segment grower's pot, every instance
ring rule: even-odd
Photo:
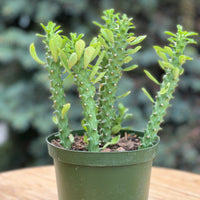
[[[152,162],[156,155],[159,142],[159,138],[154,146],[146,149],[126,152],[85,152],[66,150],[51,144],[51,140],[56,138],[55,134],[48,136],[47,139],[48,148],[50,156],[53,158],[55,167],[59,200],[147,200],[148,198],[149,185],[151,172]],[[132,131],[132,134],[143,135],[143,133]]]

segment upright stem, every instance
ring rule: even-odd
[[[119,14],[113,14],[113,10],[109,10],[103,13],[106,15],[102,17],[105,21],[105,25],[99,25],[102,30],[110,30],[114,41],[111,41],[103,34],[100,36],[104,37],[106,45],[103,47],[106,51],[106,56],[105,56],[101,65],[100,71],[107,71],[106,75],[101,79],[100,84],[98,98],[97,102],[98,108],[98,113],[97,118],[99,121],[98,129],[103,143],[110,141],[112,132],[112,128],[114,127],[117,116],[116,110],[115,108],[117,87],[120,79],[122,75],[124,60],[127,56],[127,51],[126,49],[129,44],[127,40],[131,34],[128,33],[129,30],[133,28],[131,21],[125,14],[120,19]]]
[[[71,147],[71,143],[69,138],[70,132],[67,115],[63,116],[62,117],[62,112],[63,106],[66,102],[65,97],[63,86],[63,81],[61,78],[62,71],[62,67],[59,63],[59,58],[57,62],[54,61],[50,52],[49,46],[48,44],[48,40],[49,39],[45,40],[44,41],[46,45],[46,59],[48,64],[46,67],[49,73],[49,78],[51,86],[50,90],[52,94],[51,98],[54,104],[53,106],[55,110],[54,112],[57,118],[58,123],[57,124],[59,130],[58,137],[60,138],[61,142],[61,143],[65,148],[69,148]]]
[[[172,37],[168,39],[171,43],[169,47],[162,48],[160,47],[154,48],[157,50],[157,54],[164,60],[160,62],[162,67],[166,73],[163,78],[163,81],[160,86],[160,91],[157,92],[156,99],[153,106],[153,110],[146,128],[144,132],[144,137],[141,138],[141,144],[140,148],[144,148],[152,146],[157,138],[157,134],[160,129],[160,125],[163,121],[163,119],[166,114],[166,110],[170,105],[170,101],[173,97],[173,94],[177,86],[179,81],[179,77],[184,71],[182,66],[186,60],[191,60],[190,57],[184,55],[184,50],[187,44],[196,42],[188,37],[197,34],[193,32],[187,32],[182,30],[182,26],[178,25],[178,33],[174,34],[170,32],[165,32],[168,34],[172,36]],[[167,59],[165,53],[169,54]]]
[[[81,100],[81,103],[83,107],[83,113],[85,118],[83,126],[86,127],[86,132],[88,143],[88,150],[91,151],[95,151],[93,152],[99,151],[99,137],[97,127],[98,122],[96,118],[96,104],[94,99],[95,93],[95,88],[92,84],[90,80],[89,74],[87,70],[83,68],[83,56],[75,66],[73,66],[73,73],[75,82],[78,87],[79,96]]]

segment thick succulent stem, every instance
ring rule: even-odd
[[[51,98],[54,104],[53,106],[55,110],[54,112],[56,116],[57,120],[57,124],[59,131],[58,135],[61,141],[61,143],[65,148],[69,148],[71,147],[71,143],[69,138],[70,132],[70,131],[68,123],[68,119],[67,115],[62,116],[62,109],[66,102],[65,97],[63,86],[63,81],[61,78],[62,72],[62,68],[59,63],[59,59],[56,63],[52,57],[47,41],[45,41],[46,45],[46,59],[48,64],[46,67],[49,73],[49,78],[51,86],[50,90],[52,94]]]
[[[142,139],[142,147],[148,147],[153,145],[157,136],[157,132],[161,129],[160,125],[163,121],[164,116],[166,115],[166,110],[170,105],[170,101],[173,97],[173,95],[174,91],[178,84],[179,79],[178,77],[175,81],[174,79],[174,75],[169,71],[163,78],[163,81],[160,88],[162,90],[158,92],[156,96],[156,100],[153,107],[153,111],[149,119],[147,126],[145,130],[145,135]],[[161,91],[166,89],[166,87],[168,84],[169,82],[170,84],[166,93],[162,94]]]
[[[55,23],[51,22],[49,22],[47,26],[41,25],[45,31],[45,35],[37,34],[37,36],[44,38],[43,42],[45,45],[46,54],[45,54],[47,62],[47,63],[44,62],[40,60],[36,53],[34,44],[32,43],[30,46],[30,53],[34,60],[40,64],[45,65],[46,68],[48,72],[48,76],[50,81],[50,86],[51,84],[50,90],[52,94],[51,98],[53,102],[54,111],[55,117],[54,115],[53,120],[56,124],[59,130],[58,135],[58,136],[63,147],[70,149],[71,147],[72,139],[70,133],[68,122],[67,112],[70,108],[70,104],[65,104],[65,96],[63,86],[63,81],[61,77],[62,73],[62,67],[60,64],[60,59],[58,53],[58,49],[62,47],[63,45],[63,40],[59,35],[60,31],[56,31],[60,28]]]
[[[84,119],[82,121],[82,125],[86,132],[85,135],[85,140],[87,140],[88,146],[88,150],[95,152],[100,151],[99,146],[99,136],[97,128],[98,124],[98,121],[96,117],[97,110],[96,107],[96,101],[94,100],[96,89],[94,86],[94,81],[93,79],[98,70],[93,70],[94,65],[93,67],[90,63],[98,54],[100,50],[99,48],[95,48],[98,43],[88,46],[90,47],[85,48],[85,42],[81,39],[82,35],[76,36],[76,34],[71,34],[71,41],[69,38],[66,44],[64,49],[60,51],[61,60],[63,64],[66,69],[74,78],[74,82],[77,86],[77,88],[81,102],[83,110]]]
[[[58,31],[57,31],[59,27],[54,24],[56,23],[50,22],[49,22],[47,26],[41,25],[43,28],[46,34],[42,35],[38,34],[38,36],[43,37],[43,42],[45,45],[46,57],[47,63],[45,66],[48,72],[48,76],[50,81],[50,90],[52,95],[51,98],[53,102],[54,112],[55,116],[54,116],[58,129],[58,136],[60,139],[62,145],[66,148],[71,148],[70,133],[70,131],[68,123],[68,118],[67,114],[65,96],[63,86],[63,81],[61,77],[62,73],[62,67],[60,64],[60,59],[57,52],[57,48],[60,48],[62,44],[62,38],[58,35]],[[34,45],[32,43],[31,50],[32,55],[39,63],[44,64],[43,62],[38,59],[34,48]]]
[[[77,64],[73,67],[73,71],[75,83],[77,85],[80,99],[81,99],[81,105],[82,103],[84,117],[85,117],[83,121],[83,126],[86,130],[86,132],[88,143],[88,150],[91,151],[99,151],[99,137],[97,127],[98,122],[96,118],[96,103],[94,99],[95,93],[95,88],[91,83],[89,76],[91,74],[87,71],[88,70],[83,68],[83,58],[81,58]]]
[[[160,86],[160,91],[157,92],[156,99],[153,106],[153,110],[146,128],[144,132],[144,136],[141,140],[141,144],[140,148],[144,148],[152,146],[157,138],[157,134],[160,129],[160,125],[163,121],[163,119],[166,114],[166,110],[170,105],[170,101],[173,97],[173,92],[174,94],[175,89],[178,85],[179,80],[179,76],[185,71],[182,66],[186,60],[191,60],[190,57],[184,55],[184,49],[188,43],[196,43],[193,39],[186,38],[196,34],[192,32],[189,33],[185,31],[184,32],[179,24],[177,34],[172,34],[174,33],[167,32],[167,34],[174,36],[168,39],[172,44],[169,45],[173,48],[167,47],[163,48],[159,47],[154,47],[158,55],[164,60],[160,62],[161,67],[165,70],[166,74],[164,75],[163,80]],[[166,55],[167,52],[168,58]]]
[[[125,59],[127,58],[128,52],[126,48],[131,44],[127,41],[134,33],[128,33],[129,30],[133,28],[131,21],[125,14],[120,19],[119,14],[113,14],[113,10],[108,10],[104,12],[105,16],[101,17],[106,21],[105,25],[96,24],[101,27],[101,33],[102,33],[99,37],[100,42],[101,42],[103,47],[106,52],[106,55],[103,60],[100,71],[107,71],[106,75],[101,79],[100,84],[97,104],[98,106],[98,115],[97,119],[99,120],[99,124],[98,129],[101,135],[103,142],[107,142],[111,139],[111,135],[115,126],[122,126],[117,124],[116,123],[117,114],[115,107],[116,98],[116,94],[118,83],[122,75],[123,68],[122,67],[124,63],[126,63]]]
[[[117,47],[115,47],[111,53],[109,57],[109,61],[105,60],[102,64],[102,71],[107,71],[108,73],[102,78],[99,89],[98,100],[98,114],[99,126],[98,128],[100,133],[103,137],[104,142],[108,142],[111,139],[112,129],[117,116],[116,111],[114,105],[115,105],[116,97],[117,86],[120,78],[122,74],[121,71],[122,62],[113,57],[116,55]],[[123,55],[123,51],[122,50],[118,48],[118,55]]]

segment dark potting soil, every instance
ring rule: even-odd
[[[128,134],[125,132],[124,136],[120,138],[119,142],[118,143],[114,145],[110,145],[101,151],[102,152],[111,152],[118,151],[116,152],[123,151],[130,151],[137,150],[139,145],[140,145],[140,140],[137,135],[134,135]],[[76,135],[74,137],[74,142],[72,145],[71,150],[83,151],[87,151],[86,147],[87,145],[87,144],[84,140],[84,136],[80,136]],[[60,140],[58,139],[54,139],[50,142],[56,146],[63,148],[65,148],[60,144]]]

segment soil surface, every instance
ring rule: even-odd
[[[110,152],[117,151],[115,152],[126,151],[130,151],[137,150],[139,145],[140,145],[140,140],[137,135],[134,135],[128,134],[125,132],[124,136],[120,138],[119,142],[118,143],[114,145],[110,145],[107,147],[101,150],[101,152]],[[84,140],[84,136],[80,136],[76,135],[74,137],[74,142],[70,150],[85,151],[87,151],[87,144]],[[65,148],[60,144],[60,140],[58,139],[54,139],[50,142],[56,146],[63,148]],[[102,148],[101,146],[100,148]]]

